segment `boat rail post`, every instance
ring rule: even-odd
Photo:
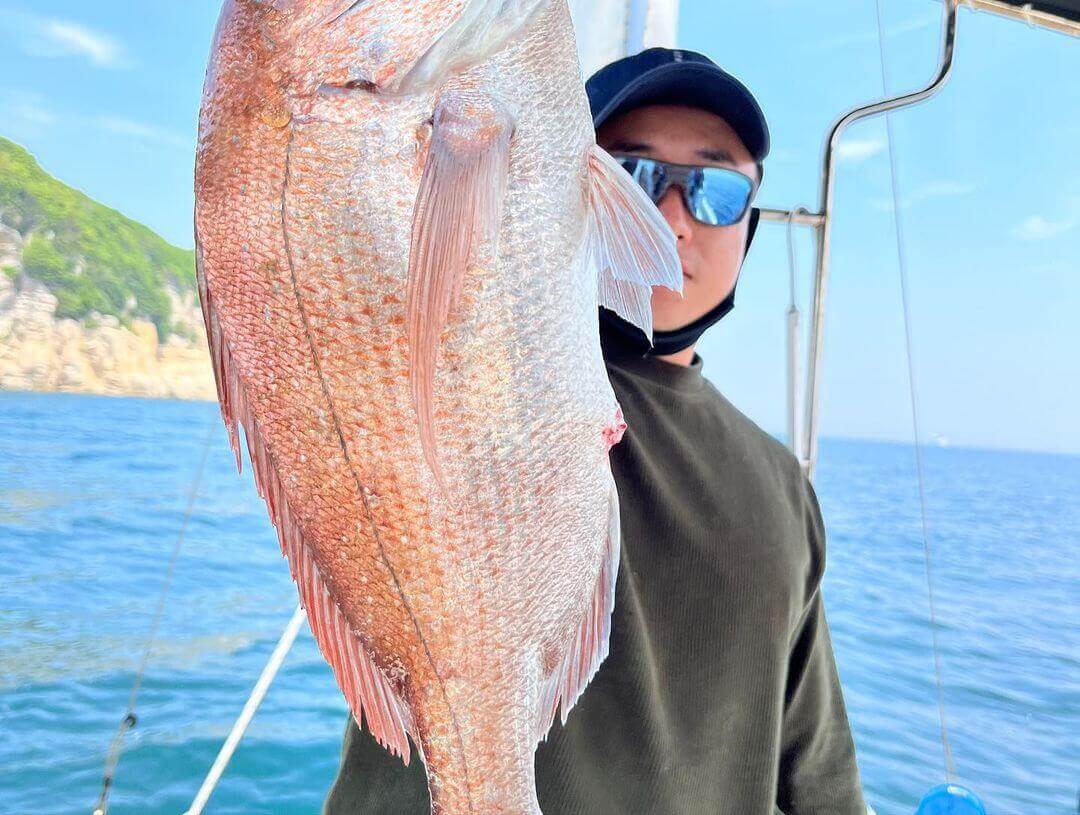
[[[786,318],[786,397],[785,414],[787,422],[787,436],[789,448],[801,463],[804,457],[799,419],[802,383],[799,356],[801,332],[801,312],[796,305],[797,272],[795,265],[793,227],[804,226],[820,229],[823,219],[820,214],[811,212],[802,207],[790,210],[762,207],[758,209],[761,222],[784,223],[787,228],[790,286],[790,300]]]
[[[789,261],[789,307],[787,313],[787,368],[786,372],[787,388],[787,420],[788,438],[792,453],[801,461],[803,456],[801,441],[799,407],[802,384],[800,350],[802,330],[802,314],[799,305],[798,287],[799,282],[795,232],[795,216],[808,214],[804,207],[791,211],[787,226],[787,242]]]
[[[808,478],[813,478],[818,456],[818,438],[827,289],[830,267],[831,233],[836,170],[835,157],[840,138],[849,126],[855,122],[919,103],[935,95],[946,83],[952,71],[955,46],[959,0],[945,0],[943,9],[942,46],[937,72],[929,84],[916,91],[883,99],[848,111],[833,126],[826,141],[823,162],[821,196],[819,213],[821,222],[817,230],[817,253],[811,318],[808,369],[804,410],[802,464]]]
[[[269,689],[294,643],[306,619],[306,615],[302,606],[297,606],[280,639],[242,710],[191,805],[183,815],[201,815],[255,714],[262,703]]]

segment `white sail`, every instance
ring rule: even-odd
[[[645,20],[642,35],[641,48],[660,46],[675,48],[677,44],[679,15],[680,4],[679,0],[653,0],[645,4]]]
[[[654,46],[674,47],[677,39],[679,0],[570,0],[581,55],[583,75],[587,77],[600,67],[623,56]]]

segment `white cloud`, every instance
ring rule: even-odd
[[[831,51],[860,45],[877,44],[879,39],[878,31],[876,27],[818,41],[810,44],[810,50],[817,52],[822,51]],[[926,29],[941,23],[941,14],[935,14],[916,17],[886,28],[886,38],[905,35]]]
[[[95,66],[105,68],[120,68],[131,67],[121,43],[108,34],[70,20],[27,13],[0,10],[0,27],[13,36],[16,44],[23,52],[31,56],[46,58],[58,58],[71,57],[84,59]]]
[[[930,182],[917,187],[908,194],[904,196],[900,205],[905,208],[933,199],[960,197],[968,195],[976,191],[977,185],[953,180],[943,179]]]
[[[1022,240],[1033,241],[1052,239],[1080,228],[1080,196],[1072,196],[1063,201],[1054,218],[1039,214],[1034,214],[1027,217],[1010,231],[1013,236]]]
[[[93,120],[94,125],[108,132],[118,135],[132,138],[139,141],[160,143],[181,148],[190,148],[194,151],[195,141],[195,135],[186,136],[178,132],[139,121],[121,117],[107,116],[100,116]]]
[[[772,165],[794,161],[798,159],[800,154],[795,149],[786,147],[779,147],[775,146],[771,148],[768,159],[768,164]]]
[[[56,114],[49,110],[40,95],[20,90],[0,90],[0,120],[33,127],[55,124],[58,120]]]
[[[1070,217],[1054,220],[1046,218],[1040,215],[1031,215],[1022,221],[1017,227],[1012,230],[1013,235],[1023,240],[1042,240],[1056,237],[1072,230],[1080,223],[1080,218]]]
[[[0,121],[13,126],[5,135],[38,134],[43,129],[59,126],[75,131],[92,129],[122,138],[126,141],[147,144],[156,144],[188,151],[195,150],[195,133],[187,134],[167,128],[133,119],[111,115],[84,116],[80,115],[62,115],[51,109],[40,94],[14,89],[0,88]]]
[[[860,163],[876,155],[884,150],[886,146],[884,139],[849,139],[840,142],[836,151],[839,161],[854,163]]]
[[[53,45],[60,52],[68,55],[85,56],[94,64],[103,67],[112,67],[118,65],[123,51],[119,44],[109,36],[73,22],[56,19],[45,19],[40,22],[41,32],[45,39]]]
[[[1054,259],[1046,262],[1034,264],[1027,267],[1025,275],[1038,275],[1046,278],[1059,280],[1063,282],[1075,280],[1080,272],[1080,266],[1062,259]]]
[[[906,209],[929,200],[944,198],[960,197],[969,195],[978,189],[977,185],[948,179],[941,179],[926,183],[917,187],[903,197],[900,202],[901,209]],[[872,208],[881,211],[893,211],[893,198],[876,198],[871,201]]]

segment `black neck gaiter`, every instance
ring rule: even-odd
[[[668,356],[684,350],[697,343],[706,330],[717,323],[731,312],[735,304],[736,284],[724,300],[704,315],[682,328],[664,331],[654,331],[651,344],[643,331],[614,312],[600,307],[601,337],[606,346],[619,346],[639,353],[643,356]],[[744,260],[754,238],[760,218],[759,209],[751,209]]]

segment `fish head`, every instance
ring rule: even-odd
[[[317,198],[327,207],[336,207],[335,225],[369,223],[377,241],[396,239],[398,232],[383,226],[391,217],[395,224],[409,221],[430,139],[438,93],[451,77],[488,58],[529,25],[554,0],[225,0],[212,53],[200,123],[200,165],[206,178],[227,173],[255,149],[266,152],[289,144],[293,156],[307,151],[321,156],[323,167],[350,167],[349,190],[323,191]],[[342,202],[356,200],[361,189],[365,201],[379,202],[380,213],[362,219],[355,210],[346,213]],[[267,157],[261,161],[281,163],[281,158]]]
[[[226,0],[221,29],[234,31],[253,57],[268,54],[274,81],[296,96],[310,96],[322,88],[366,90],[391,95],[423,93],[434,89],[450,75],[487,59],[527,25],[552,0]]]
[[[343,107],[326,101],[349,95],[355,100],[392,88],[395,77],[407,69],[438,35],[435,28],[452,24],[453,16],[468,0],[268,0],[225,0],[216,33],[206,80],[200,128],[203,141],[216,130],[235,132],[238,128],[267,126],[283,130],[299,115],[311,117],[314,108]]]

